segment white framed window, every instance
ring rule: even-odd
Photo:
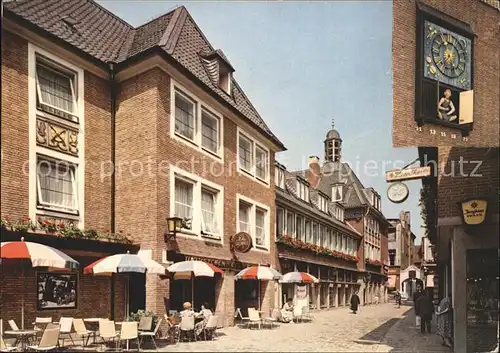
[[[296,239],[300,240],[304,240],[304,221],[303,217],[297,215],[296,218]]]
[[[203,185],[202,184],[201,196],[201,200],[202,208],[201,206],[202,215],[201,219],[202,223],[202,230],[203,234],[216,235],[220,234],[220,231],[217,214],[217,205],[218,201],[219,193],[218,191]]]
[[[171,113],[170,127],[171,137],[196,149],[205,154],[210,156],[219,161],[223,161],[223,117],[213,109],[179,84],[171,80]]]
[[[237,214],[237,231],[239,232],[243,231],[251,235],[253,242],[253,247],[259,249],[268,251],[270,243],[270,228],[269,207],[264,205],[244,196],[237,194],[237,203],[238,207]]]
[[[297,180],[297,196],[301,199],[307,202],[309,202],[309,198],[310,194],[309,186],[305,184],[305,183],[298,179]]]
[[[220,139],[219,137],[220,129],[219,125],[220,121],[219,119],[204,109],[202,109],[202,147],[215,154],[219,154]]]
[[[307,219],[305,221],[305,238],[307,243],[313,243],[313,240],[311,234],[311,221]]]
[[[28,192],[29,204],[29,217],[36,220],[38,216],[57,217],[70,220],[79,228],[84,228],[85,174],[85,143],[84,128],[85,124],[84,113],[84,70],[68,61],[28,42],[28,108],[29,120],[28,127],[29,159],[34,164],[30,163]],[[37,122],[40,118],[48,122],[68,127],[78,132],[78,152],[74,155],[70,155],[58,150],[37,144]]]
[[[252,224],[251,220],[252,210],[252,204],[242,201],[241,199],[238,205],[239,225],[239,231],[241,232],[245,232],[249,234],[253,233],[252,232]]]
[[[77,215],[79,211],[78,206],[78,191],[76,179],[76,165],[65,161],[48,158],[37,154],[37,208],[51,211],[68,213]]]
[[[277,213],[276,226],[277,224],[276,234],[277,236],[281,236],[285,234],[286,234],[285,227],[285,210],[281,208],[277,208]]]
[[[249,173],[253,174],[253,153],[254,149],[252,140],[248,138],[244,135],[240,133],[238,141],[238,149],[240,168],[244,170]]]
[[[255,152],[256,160],[255,165],[256,173],[256,177],[260,179],[261,180],[266,181],[268,172],[267,170],[268,168],[268,160],[269,160],[267,151],[258,145],[256,145]]]
[[[318,224],[314,222],[312,224],[312,243],[316,245],[317,245],[320,243],[319,240],[319,233]]]
[[[337,202],[338,202],[342,201],[343,197],[343,185],[341,184],[337,184],[332,186],[332,201]]]
[[[174,92],[175,116],[175,133],[184,137],[194,142],[195,141],[196,125],[197,107],[196,102],[192,100],[185,95],[178,91]]]
[[[237,134],[237,156],[238,170],[242,171],[244,175],[248,176],[265,184],[268,186],[269,182],[269,172],[270,154],[269,150],[248,134],[244,132],[238,127]],[[282,183],[284,189],[284,179]]]
[[[223,187],[171,165],[170,168],[170,178],[171,182],[170,195],[170,215],[182,218],[184,220],[181,235],[191,237],[203,237],[218,241],[223,241]]]
[[[328,202],[327,198],[321,195],[318,195],[318,206],[320,210],[326,213],[328,213],[329,209],[328,206]]]
[[[331,249],[333,250],[337,250],[337,231],[333,230],[332,229],[331,236],[332,239],[331,244]]]
[[[295,215],[294,213],[287,210],[286,215],[287,213],[287,235],[291,237],[294,237],[295,235]]]
[[[266,235],[267,234],[266,229],[266,210],[264,210],[258,207],[256,207],[255,214],[255,242],[256,246],[261,247],[266,247],[267,242]]]
[[[76,80],[78,80],[78,75],[71,70],[59,64],[48,59],[41,55],[36,55],[36,76],[37,108],[47,113],[79,123],[78,97],[76,89]]]
[[[281,168],[277,166],[275,166],[275,186],[276,186],[282,189],[285,189],[285,171]]]

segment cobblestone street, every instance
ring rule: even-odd
[[[392,303],[363,307],[357,315],[352,314],[346,307],[322,312],[314,313],[315,320],[311,323],[281,324],[279,328],[255,330],[232,327],[220,330],[218,338],[210,342],[190,342],[171,345],[161,348],[162,351],[175,351],[179,352],[192,351],[293,351],[380,352],[451,352],[446,348],[440,345],[435,334],[422,336],[419,329],[415,327],[415,319],[412,308],[408,306],[403,306],[398,309]]]

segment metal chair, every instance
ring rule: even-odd
[[[139,333],[139,340],[142,345],[142,340],[147,337],[149,337],[153,343],[154,346],[157,351],[158,349],[158,348],[156,344],[155,339],[157,335],[159,329],[163,319],[161,318],[160,318],[157,323],[155,327],[154,331],[143,331]]]
[[[46,329],[44,330],[39,344],[37,345],[28,346],[29,349],[37,351],[48,351],[56,349],[58,345],[59,341],[59,336],[60,330],[59,328],[55,328],[53,329]]]
[[[209,317],[207,322],[202,332],[205,340],[207,340],[207,332],[208,334],[208,338],[209,336],[211,340],[213,337],[218,325],[219,317],[213,315]]]
[[[99,323],[99,337],[100,337],[103,344],[105,345],[110,342],[114,343],[116,347],[117,343],[117,339],[119,335],[116,331],[115,325],[115,321],[104,320],[100,320]]]
[[[181,321],[179,329],[179,336],[178,341],[181,341],[183,334],[187,334],[192,333],[193,340],[196,341],[195,326],[195,321],[194,316],[182,316]]]
[[[69,317],[61,317],[60,322],[59,320],[60,330],[60,338],[62,338],[62,345],[64,348],[65,336],[67,336],[71,340],[73,347],[75,344],[71,335],[72,328],[73,324],[73,318]]]

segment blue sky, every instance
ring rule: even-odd
[[[306,168],[308,155],[316,155],[323,159],[323,142],[326,132],[330,129],[332,118],[343,140],[343,160],[350,163],[366,187],[373,186],[382,196],[382,209],[387,218],[396,217],[401,209],[412,211],[412,227],[418,242],[423,232],[418,204],[420,181],[409,182],[410,196],[404,204],[392,204],[386,197],[385,171],[402,166],[418,157],[417,148],[399,149],[392,148],[392,100],[391,49],[392,1],[376,1],[360,2],[352,1],[312,2],[227,2],[197,1],[176,2],[172,1],[109,1],[98,2],[133,25],[137,26],[180,5],[184,4],[214,47],[222,49],[236,70],[235,77],[267,123],[289,150],[277,157],[290,170]]]

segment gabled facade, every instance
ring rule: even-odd
[[[349,305],[351,296],[358,288],[357,284],[359,272],[357,266],[358,260],[358,249],[361,242],[361,234],[344,221],[344,208],[341,204],[331,201],[329,196],[312,187],[308,181],[299,176],[289,173],[284,166],[276,163],[275,167],[276,183],[276,234],[277,252],[280,269],[283,274],[295,271],[306,272],[318,278],[320,282],[308,287],[309,304],[316,308],[321,309]],[[280,306],[285,302],[287,298],[292,298],[297,302],[296,286],[291,284],[282,284],[280,288]]]
[[[234,273],[249,265],[275,266],[275,254],[274,155],[285,148],[264,122],[235,79],[235,70],[222,50],[213,48],[186,9],[181,7],[135,28],[91,0],[73,0],[69,3],[61,0],[32,0],[4,3],[2,46],[2,102],[2,142],[2,217],[44,219],[84,229],[96,228],[119,234],[130,233],[130,239],[140,246],[139,254],[166,264],[187,259],[197,259],[216,264],[226,272],[213,280],[196,280],[194,298],[182,283],[154,277],[134,276],[114,290],[120,297],[121,312],[146,308],[161,314],[169,309],[178,309],[183,301],[194,301],[195,309],[205,301],[217,312],[226,316],[226,324],[232,324],[235,307],[235,291],[253,292],[252,305],[260,298],[263,310],[273,307],[274,287],[260,286],[261,295],[256,294],[257,283],[247,283],[243,289],[234,280]],[[230,247],[230,237],[240,231],[250,234],[253,246],[248,253],[234,253]],[[173,216],[183,218],[183,228],[174,239],[166,243],[167,219]],[[134,288],[133,300],[127,301],[128,288]],[[33,167],[23,169],[24,161],[34,162]],[[44,165],[37,174],[37,161]]]
[[[364,274],[358,278],[361,303],[370,303],[375,302],[375,297],[386,298],[386,292],[387,268],[384,262],[388,257],[388,228],[390,224],[381,211],[381,196],[372,188],[365,188],[348,164],[341,161],[342,140],[339,133],[333,128],[328,132],[324,141],[325,149],[325,162],[321,166],[318,157],[310,158],[308,170],[295,172],[292,174],[300,176],[308,180],[312,187],[326,195],[344,209],[344,221],[363,236],[357,251],[357,255],[360,260],[358,264],[358,270]]]

